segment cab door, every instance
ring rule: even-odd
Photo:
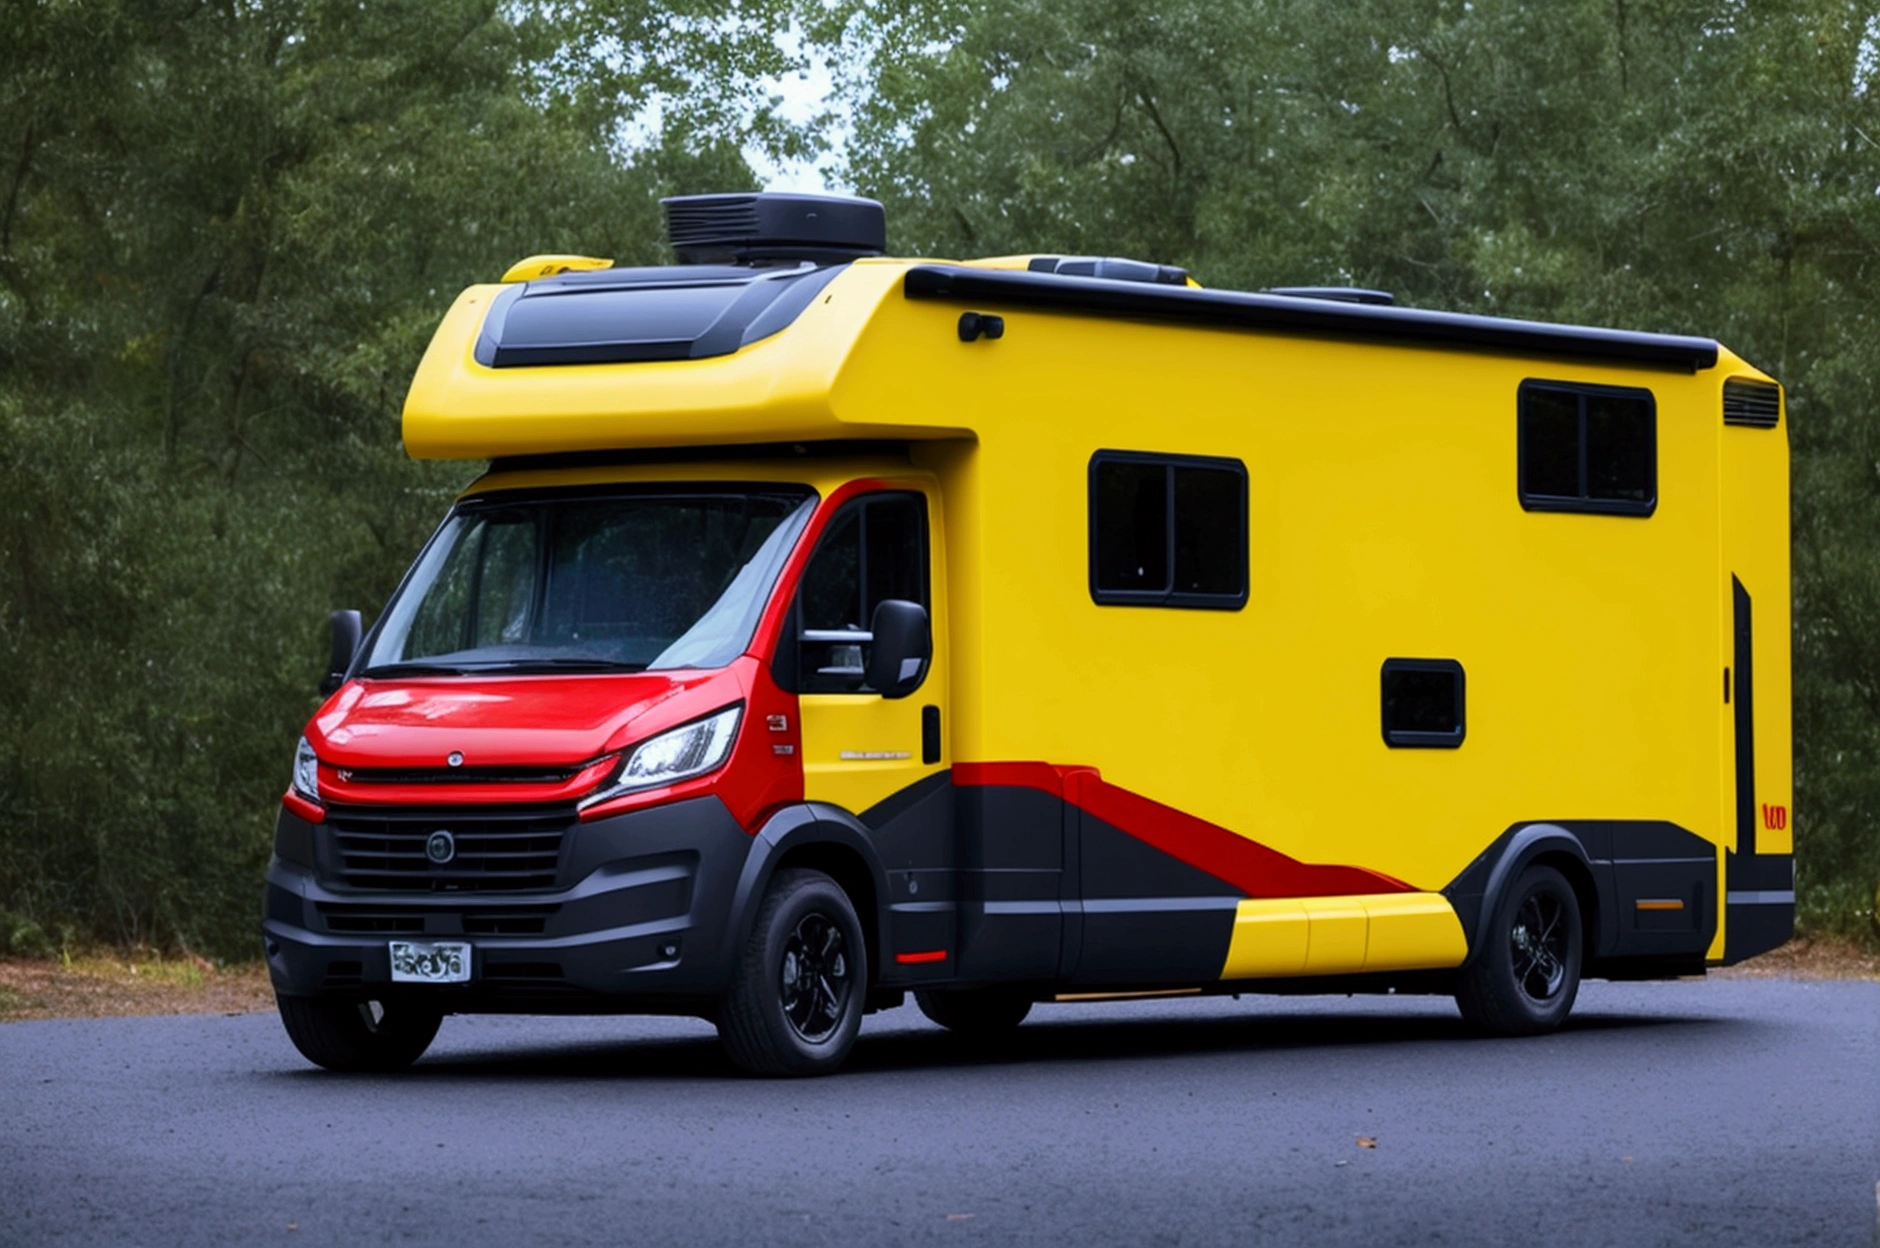
[[[872,492],[845,502],[823,531],[805,569],[783,645],[795,638],[793,686],[798,691],[805,798],[846,810],[867,826],[889,880],[893,950],[883,950],[883,972],[891,977],[945,975],[953,950],[953,813],[947,742],[947,636],[935,569],[944,566],[935,547],[935,499],[918,489]],[[932,657],[920,682],[906,697],[885,697],[865,681],[875,608],[886,599],[910,600],[927,610],[933,638]]]

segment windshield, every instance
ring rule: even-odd
[[[454,510],[392,602],[360,674],[366,676],[484,671],[639,670],[722,667],[745,651],[772,586],[816,502],[810,491],[783,487],[717,486],[512,501],[472,499]]]

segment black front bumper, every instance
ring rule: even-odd
[[[270,972],[277,994],[300,996],[420,996],[450,1012],[640,1012],[707,1013],[728,982],[732,961],[734,896],[754,842],[714,796],[583,823],[567,821],[553,887],[518,891],[475,891],[417,872],[393,888],[349,885],[333,825],[308,823],[283,809],[277,823],[275,856],[268,869],[263,929]],[[471,944],[472,980],[467,985],[392,985],[389,946],[390,941],[455,940]],[[467,812],[396,812],[407,825],[449,827]]]

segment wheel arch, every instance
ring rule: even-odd
[[[742,949],[748,940],[762,899],[777,871],[793,868],[813,869],[830,876],[849,898],[862,928],[867,956],[869,986],[880,981],[882,952],[888,948],[887,917],[880,900],[888,895],[887,880],[865,825],[846,811],[819,802],[788,807],[774,815],[760,830],[737,885],[732,908],[732,949]]]
[[[1462,920],[1470,949],[1463,965],[1472,965],[1484,950],[1489,927],[1503,896],[1526,867],[1539,863],[1560,871],[1573,889],[1581,914],[1584,964],[1590,965],[1604,943],[1604,933],[1612,912],[1607,888],[1580,838],[1569,829],[1551,823],[1529,823],[1510,828],[1444,891]]]

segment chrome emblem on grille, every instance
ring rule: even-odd
[[[439,830],[432,833],[428,838],[425,845],[426,856],[433,864],[444,865],[453,860],[456,852],[456,845],[452,833],[446,830]]]
[[[453,768],[460,767],[464,761],[464,757],[461,751],[453,751],[446,757],[446,762],[448,766]]]

